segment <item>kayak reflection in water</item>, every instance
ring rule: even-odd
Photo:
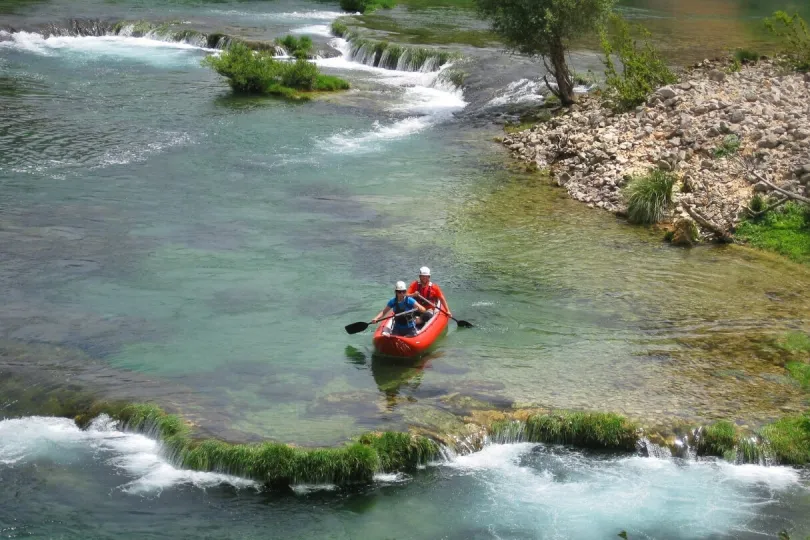
[[[416,320],[413,314],[415,310],[423,314],[425,310],[414,298],[406,296],[407,287],[403,281],[398,281],[395,286],[395,297],[390,300],[385,307],[371,322],[376,323],[392,310],[396,316],[393,324],[392,335],[401,336],[412,336],[417,334]]]

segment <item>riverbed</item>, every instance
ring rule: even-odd
[[[510,171],[508,157],[493,140],[500,127],[470,120],[466,113],[526,97],[510,91],[509,82],[476,90],[476,99],[432,73],[374,69],[351,58],[346,43],[328,36],[328,25],[339,13],[337,3],[286,1],[155,5],[147,3],[55,2],[25,4],[0,18],[9,27],[0,37],[0,288],[5,304],[0,316],[0,369],[48,392],[73,388],[105,396],[154,401],[191,419],[210,436],[235,441],[270,439],[305,445],[334,445],[368,430],[420,428],[451,431],[471,408],[539,407],[613,411],[655,428],[727,418],[749,427],[807,408],[807,396],[774,360],[774,343],[789,331],[808,331],[807,268],[739,247],[671,248],[656,234],[570,200],[539,175]],[[806,524],[806,477],[790,469],[606,455],[535,445],[494,445],[473,456],[450,456],[412,477],[385,477],[366,490],[345,492],[329,486],[302,487],[293,498],[260,492],[246,480],[175,469],[149,440],[105,426],[81,433],[67,421],[28,417],[0,421],[0,476],[4,485],[0,529],[6,536],[113,537],[144,535],[254,537],[275,525],[283,537],[510,538],[613,536],[622,530],[669,538],[748,537]],[[303,104],[231,96],[226,83],[199,63],[210,51],[184,43],[118,36],[42,36],[33,27],[71,17],[178,19],[206,31],[221,29],[254,39],[309,33],[335,49],[337,56],[318,60],[325,71],[348,78],[355,88],[349,93]],[[391,362],[372,355],[369,333],[347,336],[343,325],[372,318],[390,297],[395,280],[412,280],[423,264],[431,267],[456,316],[473,322],[475,330],[451,329],[432,354],[416,362]],[[150,518],[136,525],[128,515],[133,505]],[[495,49],[475,54],[505,62]]]

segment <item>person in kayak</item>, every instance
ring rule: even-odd
[[[421,303],[420,297],[434,304],[440,301],[442,306],[447,313],[448,317],[452,317],[452,313],[440,287],[436,284],[430,281],[430,269],[427,267],[421,267],[419,273],[418,280],[413,281],[406,292],[409,297],[414,297]],[[426,310],[421,316],[417,324],[421,324],[428,321],[434,315],[436,311],[432,306],[425,304]]]
[[[371,322],[374,324],[384,317],[391,310],[396,314],[414,310],[424,313],[425,309],[413,298],[406,295],[407,289],[404,281],[398,281],[395,286],[395,297],[390,300],[385,307]],[[392,331],[392,335],[401,336],[414,336],[417,332],[416,323],[413,312],[409,314],[395,317]]]

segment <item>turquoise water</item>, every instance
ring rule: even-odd
[[[807,329],[809,271],[765,255],[734,248],[670,249],[653,233],[573,202],[537,176],[509,173],[493,126],[475,127],[453,113],[466,112],[466,95],[429,74],[376,70],[339,57],[319,61],[324,70],[349,78],[355,90],[306,104],[231,96],[225,83],[198,63],[212,51],[139,37],[45,37],[34,32],[0,33],[0,214],[1,371],[27,370],[36,385],[91,388],[97,394],[151,399],[194,420],[206,433],[232,440],[273,439],[302,444],[335,444],[369,429],[422,427],[441,432],[457,428],[471,401],[490,408],[529,405],[623,412],[649,425],[726,417],[753,424],[806,407],[807,398],[757,346],[790,330]],[[615,536],[621,529],[667,538],[742,537],[805,525],[806,479],[787,469],[592,455],[536,446],[496,445],[472,457],[451,457],[412,478],[382,478],[366,491],[319,490],[289,498],[258,492],[241,480],[179,471],[164,461],[151,440],[113,432],[82,434],[65,421],[29,419],[0,422],[0,479],[4,485],[0,529],[8,536],[99,537],[123,535],[258,536],[273,527],[290,537],[507,538]],[[16,29],[71,16],[181,18],[202,29],[225,29],[267,39],[293,31],[320,36],[338,10],[335,3],[277,2],[219,4],[55,3],[23,7],[1,21]],[[348,337],[343,325],[372,318],[390,296],[394,281],[412,279],[421,265],[430,265],[456,316],[474,322],[475,330],[451,329],[432,354],[416,362],[391,362],[371,354],[370,332]],[[493,101],[508,92],[493,89]]]

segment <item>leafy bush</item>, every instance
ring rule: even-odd
[[[219,56],[208,56],[203,61],[203,65],[210,67],[227,78],[230,85],[234,92],[248,94],[272,94],[292,98],[300,97],[297,91],[327,91],[347,89],[350,85],[340,78],[320,74],[316,65],[300,58],[294,62],[279,61],[268,51],[253,51],[243,44],[237,43]]]
[[[619,16],[614,14],[611,18],[611,32],[602,31],[601,39],[604,56],[603,62],[606,68],[606,94],[616,109],[627,110],[643,103],[652,92],[659,87],[676,82],[677,78],[668,67],[650,41],[650,32],[640,25],[631,26]],[[621,74],[617,71],[612,57],[616,53],[623,67]],[[643,41],[643,45],[638,47],[636,38],[632,35],[634,29]]]
[[[316,65],[306,60],[300,59],[294,62],[284,65],[280,72],[281,76],[280,81],[282,85],[287,87],[304,90],[314,90],[319,72]]]
[[[720,158],[735,155],[739,150],[741,143],[740,138],[736,135],[730,134],[725,136],[720,147],[714,149],[713,153],[716,158]]]
[[[297,38],[292,35],[288,35],[283,38],[276,39],[276,43],[284,48],[290,56],[300,59],[305,59],[309,57],[313,49],[313,43],[310,37],[304,36]]]
[[[340,6],[344,11],[351,12],[369,13],[379,8],[390,9],[396,6],[396,0],[340,0]]]
[[[624,194],[628,205],[628,218],[632,223],[643,224],[650,224],[659,222],[664,217],[667,210],[672,203],[672,192],[676,177],[660,169],[656,169],[644,176],[633,178],[624,190]]]
[[[776,36],[785,40],[785,48],[782,52],[785,56],[789,65],[797,71],[810,71],[810,32],[806,23],[798,13],[791,16],[783,11],[776,11],[771,18],[766,18],[764,22],[767,28]]]

